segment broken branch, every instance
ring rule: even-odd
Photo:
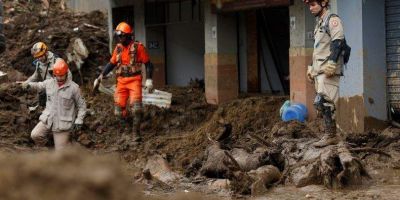
[[[356,153],[363,152],[370,152],[384,155],[391,158],[392,156],[389,154],[378,149],[369,147],[366,147],[362,148],[354,148],[350,149],[349,148],[350,152]]]

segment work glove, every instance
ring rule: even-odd
[[[324,74],[326,74],[327,77],[331,77],[335,75],[336,74],[337,64],[336,62],[332,61],[328,61],[328,63],[321,68],[323,69],[321,69]]]
[[[73,132],[78,132],[82,130],[82,124],[74,124],[73,127]]]
[[[147,79],[145,83],[145,89],[144,87],[145,91],[147,91],[148,93],[152,93],[153,91],[153,83],[152,79]]]
[[[314,75],[312,73],[312,69],[313,69],[311,65],[309,65],[307,71],[307,78],[309,82],[313,83],[314,81]]]

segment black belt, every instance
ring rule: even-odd
[[[141,75],[141,71],[137,71],[133,73],[131,72],[121,72],[119,75],[119,76],[124,77],[130,77],[138,75]]]
[[[120,66],[118,70],[117,68],[117,76],[126,77],[130,77],[135,76],[141,74],[141,72],[140,68],[137,70],[134,69],[138,69],[133,66]]]

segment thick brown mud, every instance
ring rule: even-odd
[[[88,199],[289,199],[397,199],[400,184],[398,178],[400,166],[400,130],[390,127],[383,131],[360,134],[342,133],[342,144],[321,150],[313,148],[311,144],[323,134],[322,122],[318,120],[304,124],[296,122],[285,123],[280,120],[279,113],[280,106],[288,97],[260,95],[243,97],[217,106],[207,104],[204,95],[204,84],[200,81],[193,81],[186,87],[173,87],[157,88],[173,94],[171,109],[162,109],[146,105],[142,126],[143,143],[136,147],[129,142],[131,123],[125,124],[113,116],[113,98],[101,93],[95,95],[91,93],[92,80],[100,73],[99,67],[107,62],[109,55],[106,16],[103,12],[79,13],[59,9],[59,1],[53,1],[48,16],[40,1],[17,1],[5,0],[4,30],[7,40],[7,51],[0,56],[0,70],[8,73],[8,80],[0,84],[0,162],[5,164],[0,165],[0,193],[4,199],[80,199],[82,193]],[[65,58],[64,52],[71,39],[80,36],[90,53],[82,68],[82,80],[75,66],[71,65],[75,80],[79,83],[88,106],[88,112],[82,132],[74,134],[73,141],[82,150],[74,150],[57,155],[52,153],[51,136],[45,149],[36,147],[30,137],[30,132],[37,123],[42,108],[29,110],[38,103],[35,91],[24,91],[13,81],[24,80],[32,73],[30,47],[37,41],[45,41],[53,51]],[[357,177],[361,184],[347,184],[354,171],[361,175],[364,169],[371,178]],[[214,170],[216,161],[224,172],[207,176],[206,169]],[[302,176],[301,170],[309,171],[310,177]],[[218,154],[222,159],[211,157]],[[28,18],[33,23],[25,23]],[[20,191],[14,188],[27,188]],[[258,175],[264,179],[257,179]]]

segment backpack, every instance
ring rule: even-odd
[[[344,41],[343,45],[341,45],[341,53],[343,57],[344,64],[346,65],[348,63],[350,56],[351,52],[351,48],[347,43],[345,38]],[[336,14],[330,14],[327,18],[326,22],[325,20],[324,28],[327,34],[330,36],[329,23],[331,17],[340,17]]]

